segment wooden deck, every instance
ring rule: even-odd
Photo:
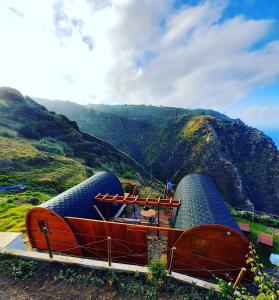
[[[172,209],[167,209],[169,210],[160,210],[159,213],[157,209],[156,212],[155,218],[157,222],[153,224],[148,223],[148,219],[140,215],[140,222],[139,224],[150,226],[155,226],[167,228],[171,228],[171,226],[169,220],[171,218],[172,214]],[[133,214],[132,205],[127,205],[124,212],[122,216],[122,218],[127,218],[127,220],[132,219],[133,219]],[[158,221],[159,219],[159,223]]]

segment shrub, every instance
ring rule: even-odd
[[[132,171],[128,171],[121,176],[121,177],[125,179],[133,179],[137,180],[138,179],[136,174]]]
[[[149,267],[148,279],[150,280],[153,285],[158,287],[162,286],[165,281],[167,277],[166,261],[165,260],[161,258],[162,259],[153,259]]]
[[[234,290],[232,286],[232,284],[230,281],[229,283],[222,279],[219,279],[218,282],[218,284],[220,288],[220,294],[223,299],[234,299]]]
[[[248,211],[244,210],[238,211],[234,209],[231,209],[231,212],[233,216],[242,218],[255,222],[268,226],[279,227],[279,219],[277,219],[267,214],[258,214]]]
[[[39,150],[51,153],[66,156],[73,156],[73,150],[65,143],[57,140],[53,138],[47,137],[46,138],[42,138],[39,142],[32,144]]]

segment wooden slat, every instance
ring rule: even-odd
[[[176,199],[170,198],[170,199],[152,198],[149,197],[145,198],[141,198],[138,196],[125,195],[127,196],[110,195],[106,194],[106,195],[99,194],[95,197],[98,202],[108,203],[127,204],[135,204],[148,206],[167,207],[179,207],[181,203],[181,201]]]
[[[124,202],[130,195],[131,194],[127,194],[123,199]],[[97,200],[97,197],[96,198]]]
[[[102,260],[107,260],[108,256],[107,237],[111,237],[111,254],[113,262],[131,263],[139,265],[146,265],[148,256],[147,234],[148,230],[143,227],[136,225],[102,221],[68,217],[64,218],[74,231],[78,238],[81,245],[86,245],[83,250],[84,252],[84,256],[91,257]]]
[[[149,195],[146,199],[146,205],[148,203],[149,197]]]

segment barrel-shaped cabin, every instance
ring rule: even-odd
[[[250,249],[250,242],[244,237],[229,210],[225,202],[212,181],[208,176],[200,174],[190,174],[181,179],[177,187],[174,197],[181,200],[181,206],[173,211],[172,223],[174,227],[183,231],[173,245],[176,249],[174,270],[185,273],[190,273],[199,276],[206,277],[214,275],[223,277],[224,274],[230,277],[236,277],[242,267],[247,267],[246,262]],[[246,279],[251,279],[251,274],[247,272]]]
[[[44,203],[28,211],[26,218],[26,228],[29,240],[33,248],[44,250],[49,249],[43,234],[43,228],[47,228],[48,236],[52,250],[60,252],[83,256],[85,251],[80,247],[83,236],[77,234],[69,224],[72,217],[80,229],[86,220],[102,220],[102,218],[110,218],[121,212],[122,206],[117,204],[106,204],[96,202],[95,197],[98,193],[124,195],[121,183],[115,175],[107,172],[99,172],[90,178]],[[84,238],[90,233],[84,232]]]

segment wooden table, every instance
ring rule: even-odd
[[[154,209],[150,209],[146,210],[142,209],[140,213],[141,213],[142,216],[148,218],[156,215],[156,211]]]

